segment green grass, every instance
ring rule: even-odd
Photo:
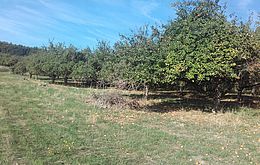
[[[102,109],[86,103],[86,97],[93,92],[102,92],[104,91],[93,89],[82,89],[53,85],[44,86],[42,81],[27,80],[22,77],[5,72],[0,72],[0,164],[121,164],[235,164],[260,164],[260,119],[259,110],[245,109],[236,113],[215,114],[192,111],[187,112],[181,111],[162,113],[127,110],[114,110]]]

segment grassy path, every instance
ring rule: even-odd
[[[259,110],[245,110],[236,114],[227,113],[225,114],[212,114],[192,111],[188,112],[177,112],[161,113],[141,112],[126,110],[110,110],[100,109],[85,103],[85,97],[95,89],[79,89],[75,88],[51,85],[43,86],[41,81],[25,80],[19,76],[10,74],[6,72],[0,72],[0,164],[121,164],[235,164],[260,164],[260,114]]]

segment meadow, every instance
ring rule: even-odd
[[[80,88],[49,84],[39,80],[28,79],[22,76],[12,74],[1,68],[0,78],[0,164],[123,164],[227,164],[251,164],[260,165],[260,109],[255,109],[244,107],[225,113],[212,113],[189,109],[181,108],[177,110],[161,111],[152,111],[147,108],[139,110],[133,110],[125,108],[101,108],[86,101],[86,98],[94,92],[98,93],[114,91],[116,89],[102,89]],[[147,104],[151,105],[163,102],[165,98],[152,98]],[[132,96],[132,92],[118,90],[117,92]]]

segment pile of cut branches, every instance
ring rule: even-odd
[[[126,108],[133,109],[140,109],[141,106],[137,100],[133,100],[125,97],[118,93],[110,92],[106,93],[92,93],[87,99],[87,103],[90,103],[102,108],[113,108],[128,109]]]

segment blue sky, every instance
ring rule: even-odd
[[[169,5],[176,0],[0,0],[0,40],[30,46],[38,46],[47,45],[49,40],[54,40],[54,42],[64,42],[67,44],[72,44],[81,49],[82,49],[88,46],[91,48],[95,47],[97,40],[104,40],[108,41],[112,44],[119,39],[119,34],[125,34],[129,33],[131,29],[136,29],[145,24],[151,25],[156,24],[167,23],[167,21],[175,17],[174,11]],[[221,3],[227,2],[228,9],[228,13],[236,13],[240,19],[246,19],[251,12],[260,13],[260,0],[221,0]]]

